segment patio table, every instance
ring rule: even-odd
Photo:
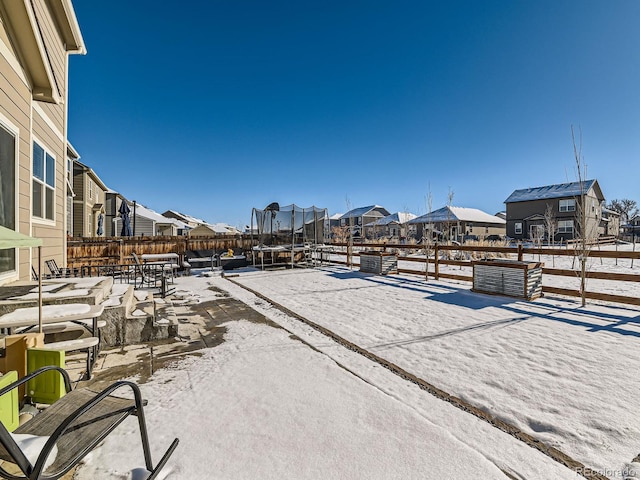
[[[87,363],[88,369],[87,376],[91,378],[91,371],[101,347],[101,336],[98,324],[98,319],[104,310],[104,305],[74,304],[63,304],[59,305],[48,305],[42,306],[42,325],[61,324],[70,322],[80,325],[91,334],[91,338],[86,342],[88,359]],[[27,307],[17,309],[0,317],[0,328],[10,334],[20,328],[22,333],[39,327],[39,307]],[[90,325],[85,321],[89,319],[93,320]],[[78,349],[69,347],[68,351]]]

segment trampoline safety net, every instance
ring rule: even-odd
[[[281,207],[277,203],[273,203],[264,209],[253,208],[251,229],[252,235],[257,235],[258,244],[262,246],[275,246],[279,245],[290,246],[312,244],[316,245],[325,243],[329,237],[329,218],[327,209],[313,206],[308,208],[302,208],[293,204]]]

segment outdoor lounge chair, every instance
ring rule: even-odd
[[[55,259],[51,259],[44,262],[48,269],[49,269],[50,273],[53,278],[67,278],[73,276],[79,276],[80,268],[61,268],[57,266]]]
[[[74,467],[99,444],[122,422],[130,415],[137,415],[146,470],[150,473],[146,480],[155,479],[179,443],[176,437],[158,463],[153,465],[143,408],[146,403],[142,398],[139,387],[134,383],[127,381],[118,381],[98,393],[86,388],[72,390],[70,380],[66,371],[56,366],[46,366],[0,389],[0,398],[6,394],[17,396],[17,387],[42,374],[51,375],[54,370],[62,375],[67,393],[59,400],[10,433],[4,424],[0,423],[0,459],[13,463],[21,473],[10,473],[4,464],[0,465],[0,477],[8,479],[51,480],[59,479]],[[16,434],[39,437],[43,445],[39,452],[27,452],[29,459],[16,439]],[[111,395],[116,391],[123,388],[132,390],[134,399],[127,399]]]

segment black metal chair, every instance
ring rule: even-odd
[[[49,269],[50,273],[53,278],[67,278],[73,276],[80,276],[80,268],[61,268],[57,266],[55,259],[51,259],[44,262],[48,269]]]
[[[164,263],[142,263],[136,253],[132,253],[132,257],[134,260],[136,269],[140,272],[140,287],[137,286],[137,279],[135,283],[135,288],[141,288],[145,286],[157,288],[162,288],[163,281],[166,281],[167,271],[166,266],[172,264]]]
[[[138,420],[145,466],[149,474],[147,480],[155,479],[177,446],[179,441],[175,438],[158,463],[154,467],[151,456],[149,441],[143,407],[146,403],[142,398],[139,387],[133,382],[119,381],[98,392],[85,388],[72,390],[69,376],[64,369],[52,366],[44,367],[1,389],[0,397],[37,376],[46,372],[57,371],[62,375],[67,394],[16,429],[13,433],[49,437],[35,460],[29,460],[11,433],[0,422],[0,459],[15,464],[21,473],[6,470],[4,464],[0,466],[0,477],[12,480],[24,479],[35,480],[55,480],[66,474],[97,446],[121,423],[130,415],[137,416]],[[112,395],[115,391],[123,388],[132,390],[134,399],[122,398]],[[47,459],[56,448],[55,460],[49,463]]]

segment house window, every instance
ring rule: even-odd
[[[16,230],[16,136],[0,125],[0,225],[12,230]],[[11,272],[16,270],[16,249],[0,249],[0,274],[7,272]]]
[[[37,142],[33,142],[33,171],[32,194],[32,216],[49,220],[54,220],[55,200],[55,158],[47,152]]]
[[[576,209],[576,203],[575,199],[564,199],[559,201],[559,210],[560,212],[564,212],[575,211]]]
[[[88,182],[88,198],[91,199],[93,198],[93,183],[91,179],[89,179]]]
[[[573,220],[560,220],[562,221],[558,221],[558,233],[573,233],[574,229],[574,224]]]
[[[523,226],[521,222],[516,222],[515,225],[515,234],[522,234],[522,228]]]

